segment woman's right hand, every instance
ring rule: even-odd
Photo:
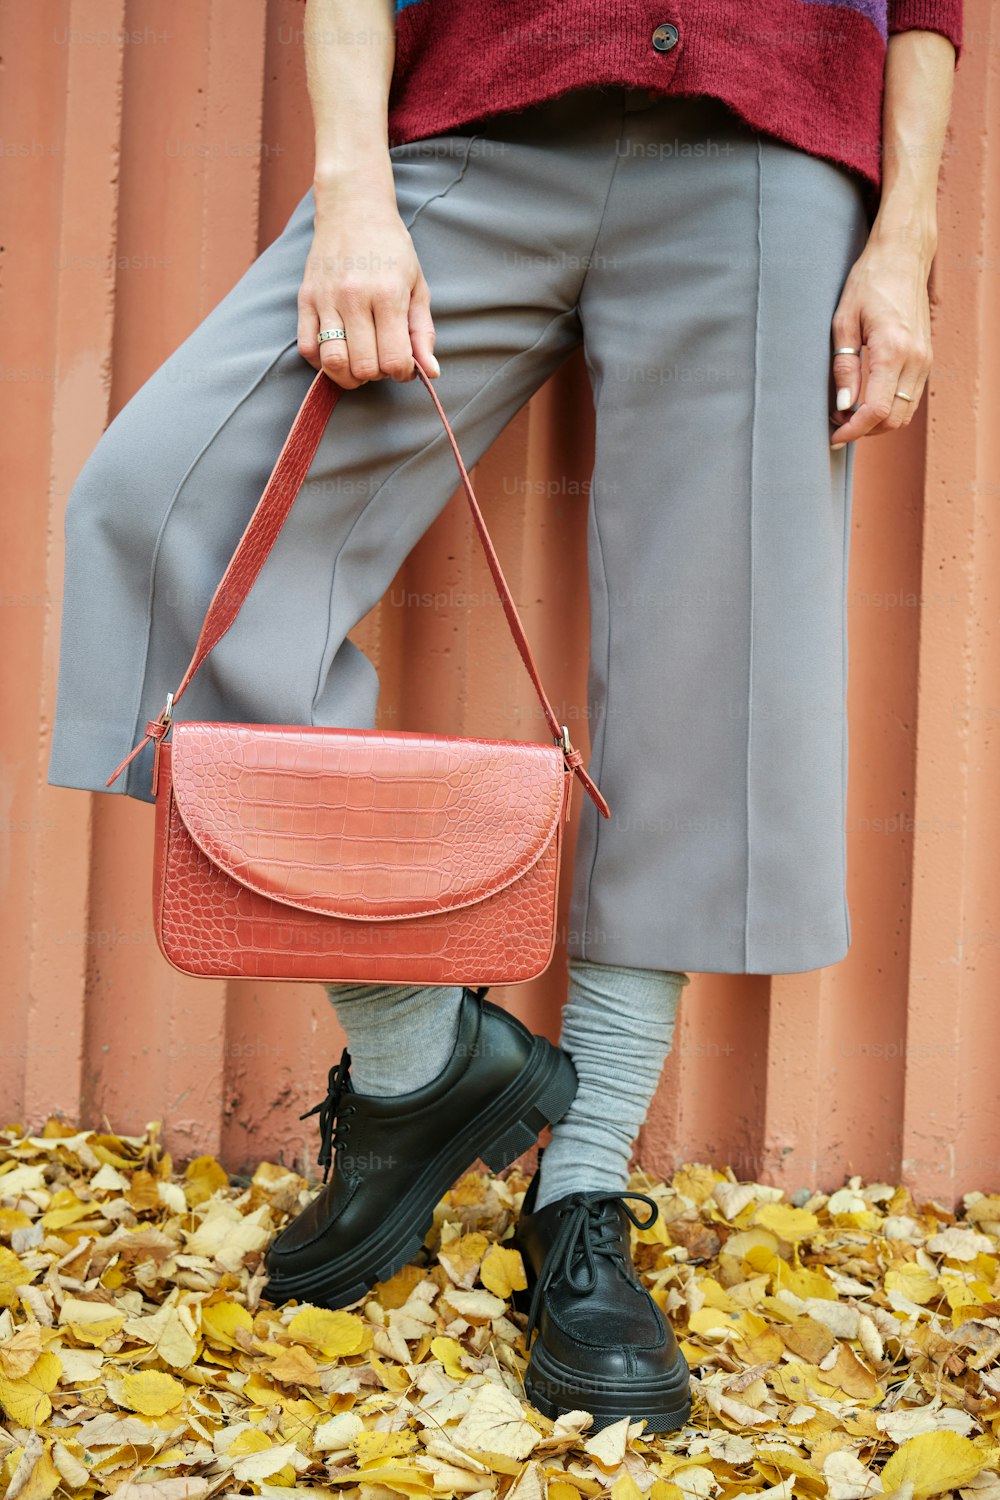
[[[415,377],[414,356],[432,376],[440,373],[433,351],[435,333],[430,310],[430,292],[407,229],[400,218],[394,200],[338,195],[337,202],[317,202],[313,240],[298,297],[298,349],[303,358],[346,390],[386,377],[404,381]],[[320,330],[344,328],[347,338],[317,341]]]

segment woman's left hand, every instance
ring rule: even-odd
[[[928,279],[934,250],[923,241],[870,240],[848,275],[832,323],[833,348],[868,348],[868,363],[863,377],[860,355],[838,354],[833,357],[834,384],[839,408],[831,412],[831,422],[837,427],[830,444],[835,449],[859,437],[895,431],[911,422],[921,399],[931,364],[931,345]]]

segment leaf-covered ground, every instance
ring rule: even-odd
[[[586,1413],[548,1421],[523,1401],[524,1319],[510,1301],[524,1281],[519,1255],[505,1246],[528,1180],[515,1169],[503,1179],[471,1173],[440,1204],[424,1257],[348,1312],[262,1302],[264,1247],[316,1188],[285,1167],[264,1162],[249,1181],[234,1181],[209,1157],[176,1172],[152,1125],[141,1138],[79,1131],[53,1119],[38,1137],[0,1130],[0,1485],[6,1500],[42,1500],[53,1493],[132,1500],[199,1500],[208,1495],[288,1496],[293,1491],[381,1500],[423,1496],[567,1500],[609,1494],[616,1500],[767,1495],[775,1499],[958,1496],[965,1500],[1000,1500],[1000,1197],[969,1193],[960,1218],[891,1185],[859,1182],[793,1207],[780,1192],[701,1165],[684,1168],[667,1185],[637,1173],[632,1185],[658,1200],[660,1222],[635,1237],[636,1259],[654,1296],[674,1322],[693,1372],[693,1420],[679,1433],[645,1441],[641,1423],[620,1423],[593,1437]]]

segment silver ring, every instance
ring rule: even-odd
[[[912,402],[913,398],[912,396],[901,391],[897,390],[893,395],[897,398],[902,399],[908,402]]]
[[[851,355],[860,356],[860,350],[852,347],[843,347],[833,350],[834,356],[841,355]]]
[[[346,340],[346,334],[345,329],[340,328],[336,329],[329,329],[320,331],[317,342],[322,343],[329,340],[338,339]]]

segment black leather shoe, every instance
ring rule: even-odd
[[[536,1173],[525,1197],[513,1243],[522,1251],[531,1299],[526,1337],[531,1347],[524,1392],[536,1408],[550,1419],[574,1409],[592,1412],[595,1432],[625,1417],[646,1420],[646,1433],[663,1433],[683,1426],[690,1414],[689,1369],[670,1325],[637,1276],[631,1256],[629,1222],[648,1229],[658,1216],[657,1204],[643,1193],[598,1192],[572,1193],[535,1212],[539,1177]],[[641,1221],[625,1200],[631,1198],[649,1204],[651,1216]]]
[[[455,1050],[444,1070],[425,1087],[404,1095],[382,1098],[359,1095],[351,1087],[348,1050],[329,1072],[327,1097],[308,1114],[319,1113],[325,1186],[305,1209],[272,1241],[264,1260],[269,1279],[263,1295],[276,1304],[292,1299],[333,1308],[348,1306],[407,1264],[423,1245],[440,1198],[479,1158],[497,1172],[532,1146],[543,1128],[561,1118],[576,1095],[576,1073],[567,1054],[485,999],[485,989],[463,991]]]

